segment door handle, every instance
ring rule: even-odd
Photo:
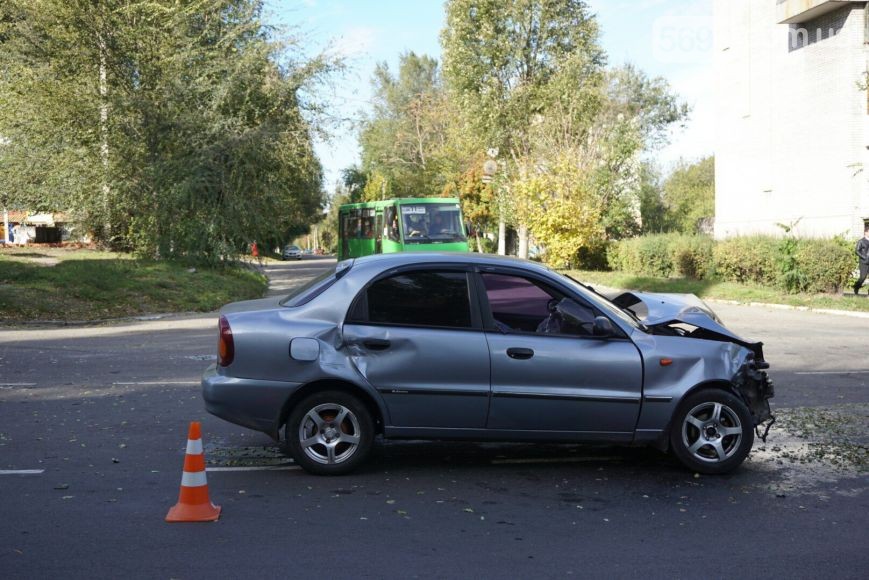
[[[363,341],[363,345],[370,350],[375,350],[375,351],[388,349],[391,345],[391,342],[389,340],[379,339],[367,339]]]
[[[508,348],[506,352],[509,357],[515,359],[522,360],[531,359],[534,355],[534,350],[527,348]]]

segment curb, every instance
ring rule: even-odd
[[[733,300],[717,299],[708,298],[710,299],[702,299],[706,302],[716,303],[740,306],[758,307],[762,307],[780,310],[788,310],[814,313],[865,319],[869,319],[869,312],[814,308],[803,306],[795,306],[772,303],[750,302],[742,302]]]

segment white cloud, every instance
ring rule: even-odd
[[[338,56],[349,57],[358,56],[370,52],[373,48],[376,42],[377,29],[370,27],[361,26],[348,28],[336,39],[331,47],[330,52]]]

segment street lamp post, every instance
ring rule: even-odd
[[[499,214],[498,233],[498,247],[497,251],[498,255],[506,255],[506,226],[503,203],[497,182],[495,184],[497,205]],[[487,150],[488,159],[483,163],[483,176],[482,181],[485,183],[493,183],[499,167],[497,159],[498,153],[498,148],[492,148]]]

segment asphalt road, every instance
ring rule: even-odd
[[[197,377],[215,354],[216,316],[201,315],[91,327],[0,329],[0,578],[103,577],[190,578],[324,576],[330,578],[389,577],[711,577],[864,577],[869,561],[869,476],[822,462],[791,463],[778,452],[802,445],[786,432],[775,429],[738,472],[724,477],[695,477],[655,450],[584,446],[395,442],[379,444],[373,460],[359,472],[342,478],[312,477],[295,467],[267,437],[221,421],[203,412]],[[733,331],[764,342],[777,388],[777,408],[869,404],[869,364],[866,341],[869,320],[717,303],[713,306]],[[213,501],[223,506],[221,520],[212,524],[165,524],[162,518],[177,499],[188,421],[202,420],[207,459],[214,469],[207,475]],[[327,259],[313,259],[269,267],[275,292],[283,292],[331,264]],[[42,469],[33,475],[5,472]]]

